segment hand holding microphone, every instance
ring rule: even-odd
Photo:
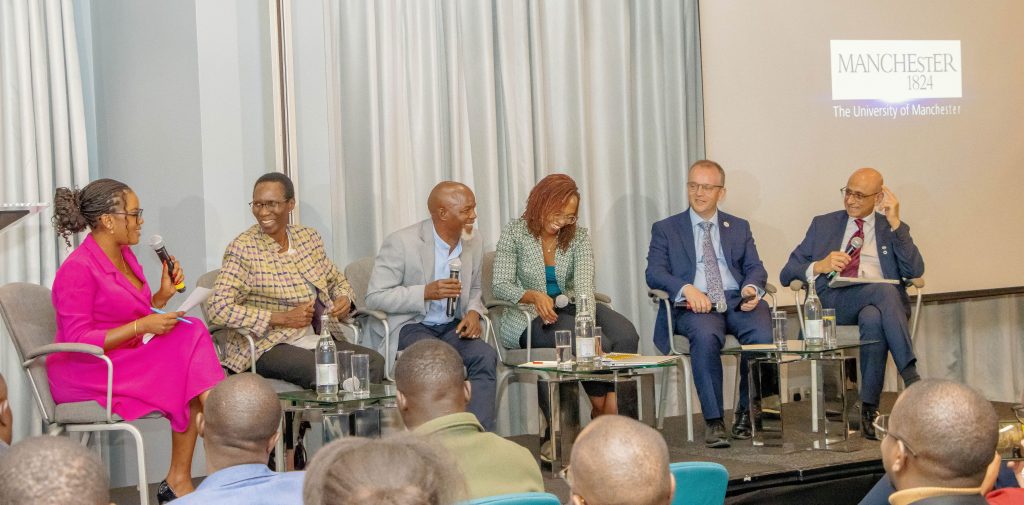
[[[849,259],[863,244],[863,239],[858,236],[853,236],[844,252],[847,258],[840,268],[834,269],[827,275],[827,279],[830,281],[838,275],[849,263]]]
[[[450,272],[449,280],[459,281],[460,273],[462,264],[460,258],[454,258],[448,264]],[[455,296],[447,297],[446,312],[447,317],[453,317],[458,303],[459,294],[455,294]]]
[[[161,235],[154,235],[150,238],[149,245],[155,251],[161,261],[164,265],[164,275],[163,279],[169,279],[176,291],[180,293],[184,292],[186,288],[184,281],[184,277],[179,265],[175,260],[175,258],[168,253]]]

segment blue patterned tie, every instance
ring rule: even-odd
[[[710,230],[713,225],[711,222],[706,221],[699,224],[704,234],[702,243],[703,259],[708,295],[711,302],[716,303],[724,299],[724,293],[722,279]]]

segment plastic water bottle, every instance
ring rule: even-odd
[[[325,314],[321,318],[321,335],[315,352],[316,366],[316,391],[318,397],[334,397],[338,396],[339,381],[336,346],[328,328],[329,320],[329,315]]]
[[[588,294],[584,294],[579,297],[576,307],[577,309],[575,321],[576,351],[576,364],[582,366],[591,366],[595,363],[596,354],[594,333],[595,323],[594,318],[590,311],[590,298]]]
[[[812,278],[809,283],[809,292],[804,305],[804,335],[805,345],[809,347],[821,347],[823,344],[824,332],[824,326],[822,306],[819,298],[816,293],[815,283]]]

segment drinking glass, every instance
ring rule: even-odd
[[[351,358],[354,353],[352,350],[342,350],[337,352],[337,359],[339,374],[339,381],[342,391],[354,392],[357,387],[357,381],[353,379],[351,363],[352,362]]]
[[[555,332],[556,363],[559,369],[571,369],[572,363],[570,353],[572,342],[572,332],[568,330],[560,330]]]
[[[357,398],[364,398],[369,396],[369,356],[366,354],[353,354],[351,358],[351,370],[356,386],[354,394]]]
[[[599,357],[604,354],[602,350],[603,334],[603,329],[599,326],[595,326],[594,332],[595,356]]]
[[[786,328],[787,316],[784,311],[772,311],[772,319],[773,343],[777,349],[785,349],[786,345]]]
[[[822,311],[824,338],[824,346],[827,348],[834,348],[837,344],[837,340],[836,317],[834,308],[824,308]]]

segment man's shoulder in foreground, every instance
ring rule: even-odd
[[[174,500],[181,505],[215,503],[228,505],[237,504],[257,505],[266,504],[293,504],[300,505],[302,501],[302,489],[305,472],[273,472],[264,464],[243,464],[222,469],[206,477],[193,493]]]

